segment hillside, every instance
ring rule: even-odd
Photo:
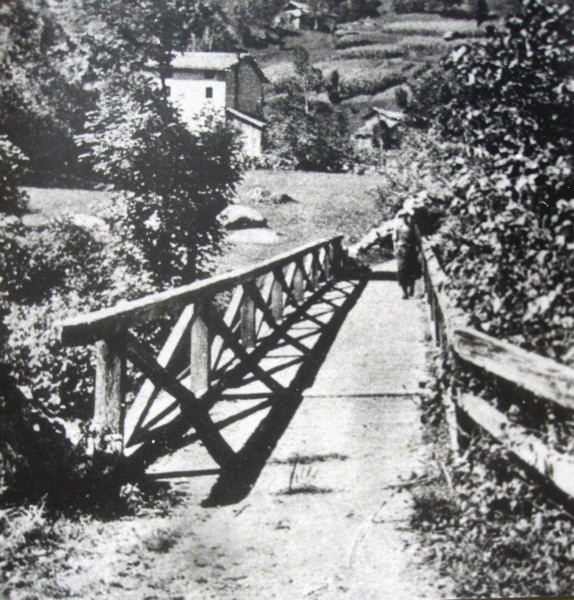
[[[309,54],[312,66],[321,70],[326,79],[336,70],[339,74],[342,102],[356,118],[357,127],[360,119],[372,106],[392,111],[404,108],[397,99],[397,93],[400,88],[408,95],[412,85],[454,45],[459,44],[461,39],[483,36],[487,23],[477,27],[475,19],[448,18],[435,14],[412,13],[408,14],[387,14],[350,23],[341,24],[333,35],[311,31],[301,31],[296,35],[287,38],[283,49],[275,46],[253,52],[269,80],[274,83],[293,74],[295,50],[303,47]]]

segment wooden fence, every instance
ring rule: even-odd
[[[96,365],[94,423],[99,430],[116,437],[120,453],[130,446],[157,442],[170,431],[169,420],[184,415],[187,427],[192,426],[208,451],[221,467],[232,466],[235,455],[210,417],[209,411],[227,385],[248,373],[259,380],[273,392],[281,393],[281,385],[258,365],[258,360],[279,341],[297,344],[288,334],[289,326],[304,314],[306,307],[341,267],[345,258],[339,236],[303,246],[246,269],[238,270],[65,321],[61,325],[61,340],[68,345],[95,344]],[[174,313],[180,314],[157,358],[151,348],[135,336],[134,328]],[[127,407],[125,387],[127,361],[146,379]],[[212,300],[223,292],[231,298],[225,311],[218,310]],[[170,402],[152,409],[161,390],[167,391]],[[186,355],[185,382],[182,376],[181,347]],[[221,359],[225,352],[232,355],[232,360]]]
[[[471,368],[486,380],[491,378],[508,383],[525,392],[532,403],[538,400],[548,403],[550,410],[555,406],[567,411],[574,411],[574,370],[552,360],[524,350],[514,345],[484,334],[468,326],[468,321],[464,314],[452,304],[445,290],[449,282],[427,240],[421,240],[421,249],[425,289],[433,323],[433,336],[436,343],[448,354],[451,361]],[[503,413],[484,399],[467,391],[452,388],[443,397],[452,446],[458,452],[462,425],[461,421],[466,419],[479,426],[508,448],[515,456],[549,480],[561,491],[574,499],[574,456],[562,453],[550,447],[526,428],[516,423],[512,415]]]

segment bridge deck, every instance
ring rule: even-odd
[[[437,589],[437,576],[411,561],[413,536],[407,529],[412,504],[408,493],[396,487],[402,480],[424,473],[425,456],[416,397],[427,375],[425,309],[420,299],[403,300],[396,281],[371,280],[342,326],[316,378],[272,454],[250,494],[241,502],[210,511],[192,526],[200,546],[185,548],[186,563],[200,558],[205,567],[205,594],[217,590],[218,598],[281,598],[294,597],[371,599],[440,597],[446,591]],[[195,494],[204,492],[214,483],[210,477],[192,483]],[[232,590],[224,582],[235,581]]]

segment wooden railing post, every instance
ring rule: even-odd
[[[319,260],[319,254],[318,250],[314,250],[311,255],[311,262],[310,279],[311,283],[312,291],[316,291],[318,288],[319,266],[318,264]]]
[[[296,263],[293,281],[293,293],[295,300],[299,303],[303,302],[305,289],[303,273],[302,270],[304,266],[301,261]]]
[[[198,314],[195,317],[190,330],[190,389],[197,397],[203,394],[209,389],[210,381],[210,341],[209,330],[200,307],[197,307]]]
[[[282,321],[283,317],[283,312],[284,308],[283,301],[283,291],[280,282],[274,274],[273,277],[274,277],[271,290],[271,309],[273,318],[278,322]]]
[[[323,269],[325,277],[325,281],[330,281],[332,278],[331,270],[332,258],[332,249],[331,244],[327,244],[324,248],[323,265]]]
[[[341,243],[341,239],[334,239],[331,246],[332,250],[332,273],[336,276],[343,270],[344,252]]]
[[[95,427],[98,431],[107,435],[116,436],[121,446],[122,430],[122,408],[124,396],[125,362],[125,354],[124,350],[125,342],[123,335],[119,334],[103,340],[97,341],[95,345],[96,363],[95,390],[95,401],[93,422]],[[117,450],[122,451],[120,446]]]
[[[241,309],[241,336],[242,342],[245,348],[250,348],[254,347],[256,339],[256,328],[255,307],[255,303],[246,290]]]

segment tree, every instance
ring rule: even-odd
[[[206,272],[210,257],[216,252],[221,238],[221,232],[217,216],[230,200],[242,168],[239,156],[239,146],[235,132],[226,125],[223,115],[210,114],[199,120],[197,130],[192,132],[182,123],[176,110],[147,75],[137,73],[128,78],[113,79],[101,94],[97,110],[91,116],[80,142],[87,151],[85,157],[103,180],[116,190],[118,226],[126,244],[137,249],[149,270],[154,273],[157,285],[164,286],[188,283]]]
[[[83,89],[82,73],[75,60],[75,54],[71,42],[53,15],[40,3],[16,0],[5,4],[0,12],[0,33],[3,43],[0,59],[0,67],[7,76],[0,78],[0,135],[4,135],[28,157],[26,175],[29,182],[44,183],[72,176],[77,174],[77,154],[73,138],[74,133],[81,129],[85,113],[90,109],[90,94]]]
[[[317,95],[325,90],[325,84],[321,71],[311,66],[308,53],[303,49],[298,49],[295,59],[295,76],[278,83],[275,90],[281,93],[269,107],[271,114],[267,139],[273,152],[298,168],[304,170],[339,171],[347,164],[352,154],[350,139],[350,130],[346,114],[343,108],[334,106]]]

